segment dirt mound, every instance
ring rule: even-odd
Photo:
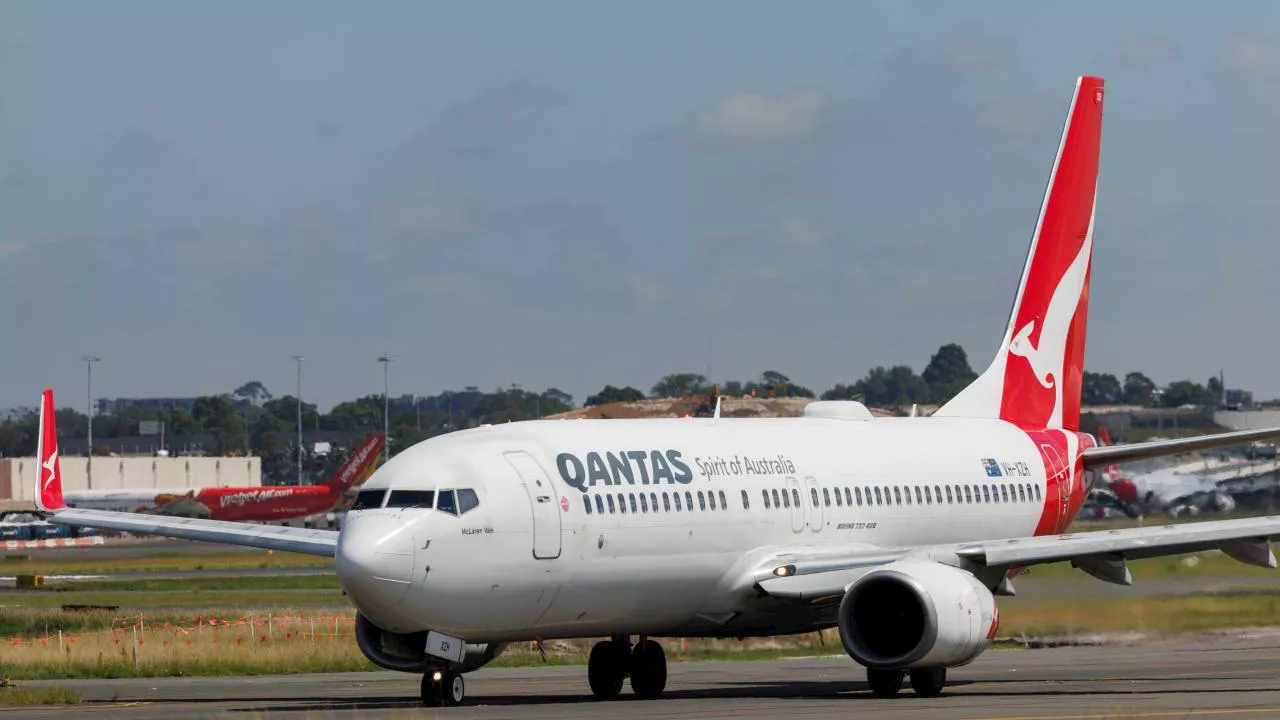
[[[547,419],[625,419],[648,418],[674,418],[692,414],[698,405],[698,401],[678,398],[664,398],[605,404],[578,409],[547,417]],[[721,417],[755,418],[800,417],[805,406],[815,400],[807,398],[732,398],[724,395],[721,406]],[[894,414],[891,410],[872,409],[872,413],[878,416],[889,416]]]

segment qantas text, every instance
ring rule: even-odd
[[[576,455],[569,453],[560,453],[556,459],[558,471],[565,483],[583,492],[598,484],[609,485],[634,484],[648,485],[662,482],[688,484],[694,479],[690,468],[681,458],[681,452],[674,450],[632,450],[628,451],[590,452],[585,455],[585,462]]]

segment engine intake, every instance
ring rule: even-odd
[[[988,648],[998,626],[998,608],[992,593],[968,572],[927,560],[902,560],[868,573],[855,582],[846,593],[839,610],[838,621],[842,643],[850,657],[867,667],[906,669],[928,667],[952,667],[967,664]]]
[[[419,673],[425,672],[429,664],[443,662],[425,654],[427,631],[403,634],[385,631],[366,618],[362,613],[356,613],[355,634],[358,647],[371,662],[386,669],[404,672]],[[499,655],[506,648],[506,643],[493,643],[479,644],[467,643],[463,662],[456,668],[459,672],[469,672],[485,665]]]

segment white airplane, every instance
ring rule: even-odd
[[[1219,548],[1239,561],[1276,567],[1268,540],[1280,533],[1280,516],[1064,535],[1087,493],[1086,473],[1115,463],[1280,435],[1280,428],[1104,448],[1078,429],[1104,80],[1086,76],[1078,80],[1008,326],[992,364],[973,384],[929,417],[875,418],[857,401],[813,402],[800,419],[719,418],[539,421],[494,425],[431,438],[401,452],[366,481],[340,532],[65,508],[60,491],[51,390],[43,394],[39,505],[51,522],[333,556],[338,577],[357,608],[357,643],[379,667],[422,674],[421,697],[426,706],[460,704],[466,692],[462,674],[486,664],[509,642],[604,637],[590,652],[587,680],[597,698],[617,698],[628,676],[636,697],[656,698],[663,692],[668,670],[658,637],[783,635],[838,627],[844,648],[865,670],[875,696],[897,696],[906,677],[918,695],[940,695],[949,668],[969,663],[987,648],[998,627],[997,595],[1012,594],[1011,575],[1029,565],[1067,561],[1104,581],[1129,584],[1126,560]]]

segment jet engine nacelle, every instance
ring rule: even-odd
[[[430,664],[444,662],[425,654],[427,631],[406,634],[389,632],[377,626],[361,614],[356,613],[355,634],[359,649],[371,662],[386,669],[413,673],[424,673]],[[505,643],[469,644],[465,645],[465,655],[462,663],[454,667],[460,672],[469,672],[485,665],[499,655],[507,647]]]
[[[931,561],[908,559],[892,563],[864,575],[848,589],[841,603],[838,618],[841,639],[848,655],[866,667],[905,669],[935,667],[952,667],[967,664],[988,648],[998,626],[998,608],[991,592],[970,573]]]

